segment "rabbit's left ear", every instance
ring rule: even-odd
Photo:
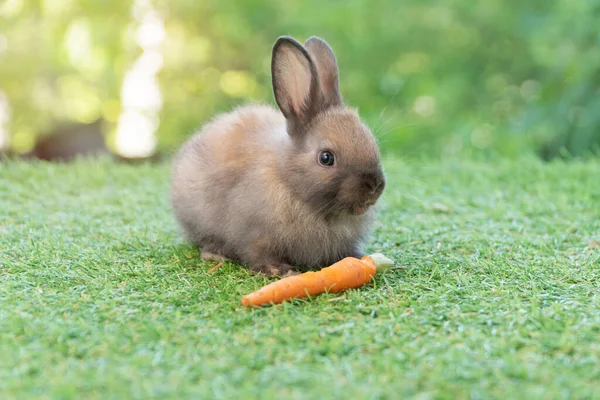
[[[342,104],[342,99],[339,87],[339,71],[336,58],[332,49],[323,39],[313,36],[308,39],[305,43],[305,48],[311,56],[317,68],[320,83],[321,91],[327,106],[337,106]]]
[[[275,99],[284,116],[295,126],[306,125],[318,113],[322,101],[316,66],[307,50],[293,38],[283,36],[278,39],[273,48],[271,68],[272,68],[272,81]]]

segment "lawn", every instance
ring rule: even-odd
[[[395,259],[399,268],[362,288],[339,294],[259,309],[243,309],[239,298],[269,281],[231,263],[209,273],[214,263],[201,263],[197,250],[182,239],[171,215],[168,199],[169,165],[118,165],[105,161],[79,161],[72,165],[8,162],[0,166],[0,398],[121,399],[125,398],[296,399],[473,398],[526,399],[591,398],[600,394],[600,161],[543,164],[531,158],[517,161],[403,161],[385,159],[389,185],[367,251],[381,251]]]

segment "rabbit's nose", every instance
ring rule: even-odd
[[[367,173],[363,175],[363,184],[365,188],[369,194],[373,195],[377,194],[381,192],[385,183],[385,181],[382,174],[378,172],[374,172],[372,173]]]

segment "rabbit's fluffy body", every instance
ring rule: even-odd
[[[321,39],[312,38],[303,46],[290,38],[280,38],[274,46],[272,68],[275,97],[281,112],[270,106],[258,105],[243,106],[229,113],[218,116],[184,144],[174,163],[171,196],[174,213],[187,237],[199,246],[204,259],[228,259],[249,265],[253,270],[270,275],[280,275],[329,265],[347,256],[362,256],[360,248],[374,217],[373,205],[380,196],[385,184],[375,139],[354,110],[347,108],[342,104],[337,85],[337,65],[331,49]],[[332,165],[323,164],[322,160],[330,161],[336,159]],[[324,151],[332,157],[320,159]]]

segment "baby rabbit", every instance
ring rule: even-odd
[[[339,89],[338,69],[335,56],[329,45],[320,38],[312,37],[304,45],[289,37],[280,37],[273,46],[271,68],[274,96],[280,111],[265,105],[244,106],[215,118],[183,145],[175,160],[172,177],[171,198],[174,213],[186,236],[200,248],[204,260],[230,260],[249,265],[252,270],[270,276],[280,276],[327,266],[347,256],[361,257],[360,243],[365,239],[374,216],[373,206],[384,190],[385,180],[375,139],[370,131],[360,120],[357,111],[344,107]]]

